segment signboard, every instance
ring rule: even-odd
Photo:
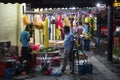
[[[116,7],[120,7],[120,2],[116,3],[114,3],[113,6]]]

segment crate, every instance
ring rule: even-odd
[[[11,46],[11,42],[9,41],[0,41],[0,47],[10,47]]]
[[[10,80],[12,80],[14,78],[15,72],[15,68],[6,68],[5,71],[5,79]]]

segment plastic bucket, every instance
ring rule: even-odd
[[[6,68],[5,71],[5,78],[9,80],[14,78],[15,70],[15,68]]]

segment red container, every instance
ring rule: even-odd
[[[120,42],[120,37],[114,37],[114,45],[115,47],[119,46]]]
[[[36,59],[36,65],[40,65],[41,63],[41,59]]]
[[[7,65],[5,62],[0,62],[0,77],[4,77],[5,75],[5,69]]]
[[[51,60],[51,66],[60,66],[60,57],[52,57]]]

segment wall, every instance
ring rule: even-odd
[[[22,32],[24,28],[22,20],[23,19],[22,15],[23,17],[22,6],[24,5],[19,4],[15,3],[17,4],[12,4],[10,3],[6,4],[0,3],[0,41],[11,41],[11,46],[16,47],[16,51],[17,50],[19,49],[20,51],[21,45],[20,41],[19,38],[20,40],[20,36],[21,30]]]
[[[6,40],[4,41],[8,40],[6,41],[11,41],[11,44],[15,46],[19,45],[18,44],[19,35],[21,31],[22,28],[19,27],[23,25],[21,23],[22,16],[21,18],[22,15],[21,8],[19,4],[12,4],[10,3],[6,4],[0,3],[0,41]]]

